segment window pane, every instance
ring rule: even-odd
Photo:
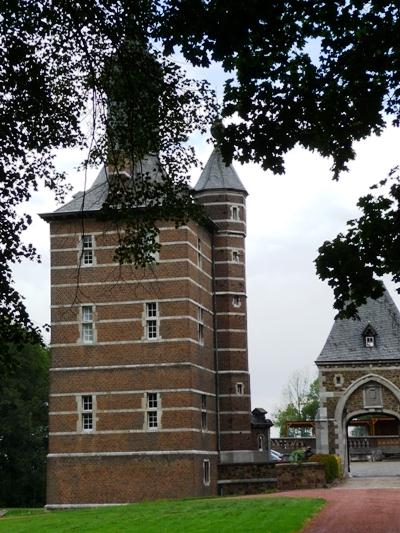
[[[148,428],[157,428],[158,426],[158,424],[157,411],[150,411],[147,413],[148,423]]]
[[[93,254],[92,250],[84,250],[83,253],[83,264],[87,265],[88,264],[93,264]]]
[[[148,408],[157,408],[158,404],[157,393],[148,393],[147,396],[147,404]]]
[[[210,483],[210,464],[209,460],[204,460],[203,463],[203,481],[205,485],[209,485]]]
[[[155,302],[151,302],[146,304],[146,315],[148,318],[152,318],[157,316],[157,305]]]
[[[82,426],[83,430],[92,430],[93,428],[93,417],[92,413],[83,413],[82,416]]]
[[[86,249],[91,249],[93,246],[93,239],[92,235],[84,235],[82,240],[83,242],[83,248]]]
[[[201,405],[202,409],[204,409],[205,410],[207,406],[207,397],[204,393],[201,397]]]
[[[93,320],[93,307],[91,306],[83,306],[82,309],[82,321],[85,322],[92,322]]]
[[[93,342],[94,338],[93,331],[93,324],[89,323],[82,324],[83,341],[89,343]]]
[[[83,411],[91,411],[93,407],[92,395],[86,395],[84,396],[82,396],[82,407]]]
[[[147,320],[147,338],[150,339],[157,338],[157,321],[153,320],[149,320],[148,322]]]

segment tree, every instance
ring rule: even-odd
[[[381,277],[386,274],[392,275],[392,279],[398,284],[400,279],[400,176],[398,167],[391,171],[388,178],[381,181],[378,185],[374,185],[371,189],[384,188],[389,192],[376,196],[369,194],[361,198],[357,204],[363,214],[357,219],[351,220],[347,223],[348,231],[344,234],[340,233],[332,242],[327,241],[319,248],[319,255],[316,261],[317,271],[322,280],[326,280],[333,289],[335,300],[334,307],[339,310],[338,317],[347,318],[357,317],[357,308],[366,302],[367,297],[379,298],[384,293],[384,285],[376,276]]]
[[[49,358],[48,351],[40,346],[28,344],[22,347],[11,346],[10,350],[14,363],[12,372],[0,362],[0,420],[0,507],[39,506],[45,503],[45,482],[48,424],[48,374]]]
[[[24,246],[20,235],[30,222],[29,217],[17,215],[16,208],[42,183],[61,197],[65,192],[64,178],[54,167],[54,149],[81,146],[88,150],[83,166],[108,164],[113,185],[106,216],[122,218],[128,229],[117,255],[119,260],[145,264],[157,245],[155,231],[149,231],[157,218],[171,217],[178,225],[191,216],[198,217],[187,182],[189,167],[197,161],[186,141],[195,129],[202,131],[216,118],[216,106],[207,82],[190,81],[170,56],[177,48],[192,65],[208,66],[214,60],[233,76],[226,82],[221,114],[228,124],[218,140],[225,160],[256,161],[275,172],[284,173],[283,156],[297,144],[332,158],[333,177],[337,178],[354,156],[353,142],[383,130],[387,116],[398,126],[400,121],[399,5],[394,1],[320,1],[317,7],[309,0],[290,2],[255,0],[107,0],[68,2],[61,0],[0,0],[0,94],[0,122],[2,129],[0,144],[0,324],[3,338],[27,331],[37,339],[39,332],[30,321],[22,301],[12,284],[11,263],[37,257],[33,246]],[[163,180],[156,185],[137,169],[142,157],[150,152],[158,153]],[[344,296],[354,297],[353,281],[349,277],[336,304],[342,310]],[[134,186],[127,189],[123,171],[126,167],[140,175]],[[379,275],[373,263],[364,265],[360,260],[358,272],[365,277]],[[374,283],[357,284],[364,297],[377,291]],[[343,279],[353,273],[353,261],[343,261]],[[355,248],[339,247],[334,250],[347,254]],[[132,216],[132,207],[146,207]],[[89,136],[84,126],[89,116]],[[150,248],[143,258],[143,247]],[[394,275],[395,265],[387,268]]]
[[[314,421],[319,407],[319,386],[318,379],[310,381],[308,374],[304,372],[296,371],[292,375],[284,391],[285,405],[278,410],[274,417],[274,425],[280,428],[280,436],[287,436],[287,423],[295,421]],[[304,437],[309,436],[309,428],[293,428],[289,436],[295,436]]]

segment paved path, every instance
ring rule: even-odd
[[[305,526],[301,533],[400,533],[400,490],[396,488],[358,488],[355,480],[350,480],[342,485],[334,488],[326,489],[300,490],[278,493],[270,496],[305,497],[321,497],[327,500],[327,504],[321,512]],[[388,478],[375,478],[375,483],[383,485]],[[364,483],[364,487],[371,483],[368,478],[357,480],[360,484]]]
[[[349,478],[339,485],[328,489],[294,490],[296,491],[281,492],[265,495],[242,496],[241,498],[292,497],[312,497],[323,498],[328,501],[323,510],[307,524],[301,533],[400,533],[400,477],[390,476],[358,477]]]

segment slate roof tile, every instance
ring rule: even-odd
[[[317,365],[330,362],[355,362],[384,361],[396,359],[400,360],[400,314],[398,309],[386,289],[383,296],[376,300],[368,299],[367,303],[359,308],[358,313],[361,320],[345,319],[336,319],[326,342],[319,356],[316,361]],[[364,331],[369,324],[377,333],[375,347],[366,347],[363,336]]]

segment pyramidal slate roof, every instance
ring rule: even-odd
[[[92,185],[88,190],[79,192],[73,195],[73,199],[56,210],[52,213],[47,213],[40,216],[45,219],[60,215],[65,215],[74,213],[78,213],[82,211],[88,212],[99,211],[102,207],[107,197],[109,190],[109,182],[110,174],[107,174],[105,166],[100,171]],[[150,155],[145,157],[142,161],[137,164],[134,175],[140,173],[149,176],[151,180],[160,181],[162,178],[158,158],[156,155]],[[129,177],[128,172],[121,172],[124,174]]]
[[[198,192],[211,189],[228,189],[241,191],[247,194],[247,192],[244,186],[232,165],[227,166],[223,160],[220,150],[215,147],[212,153],[194,188],[194,190]]]
[[[358,311],[360,320],[346,319],[336,319],[324,347],[316,361],[317,365],[330,362],[350,362],[400,360],[400,313],[386,289],[383,296],[376,300],[368,299],[366,304],[360,307]],[[369,325],[376,332],[375,347],[366,347],[363,335]]]

